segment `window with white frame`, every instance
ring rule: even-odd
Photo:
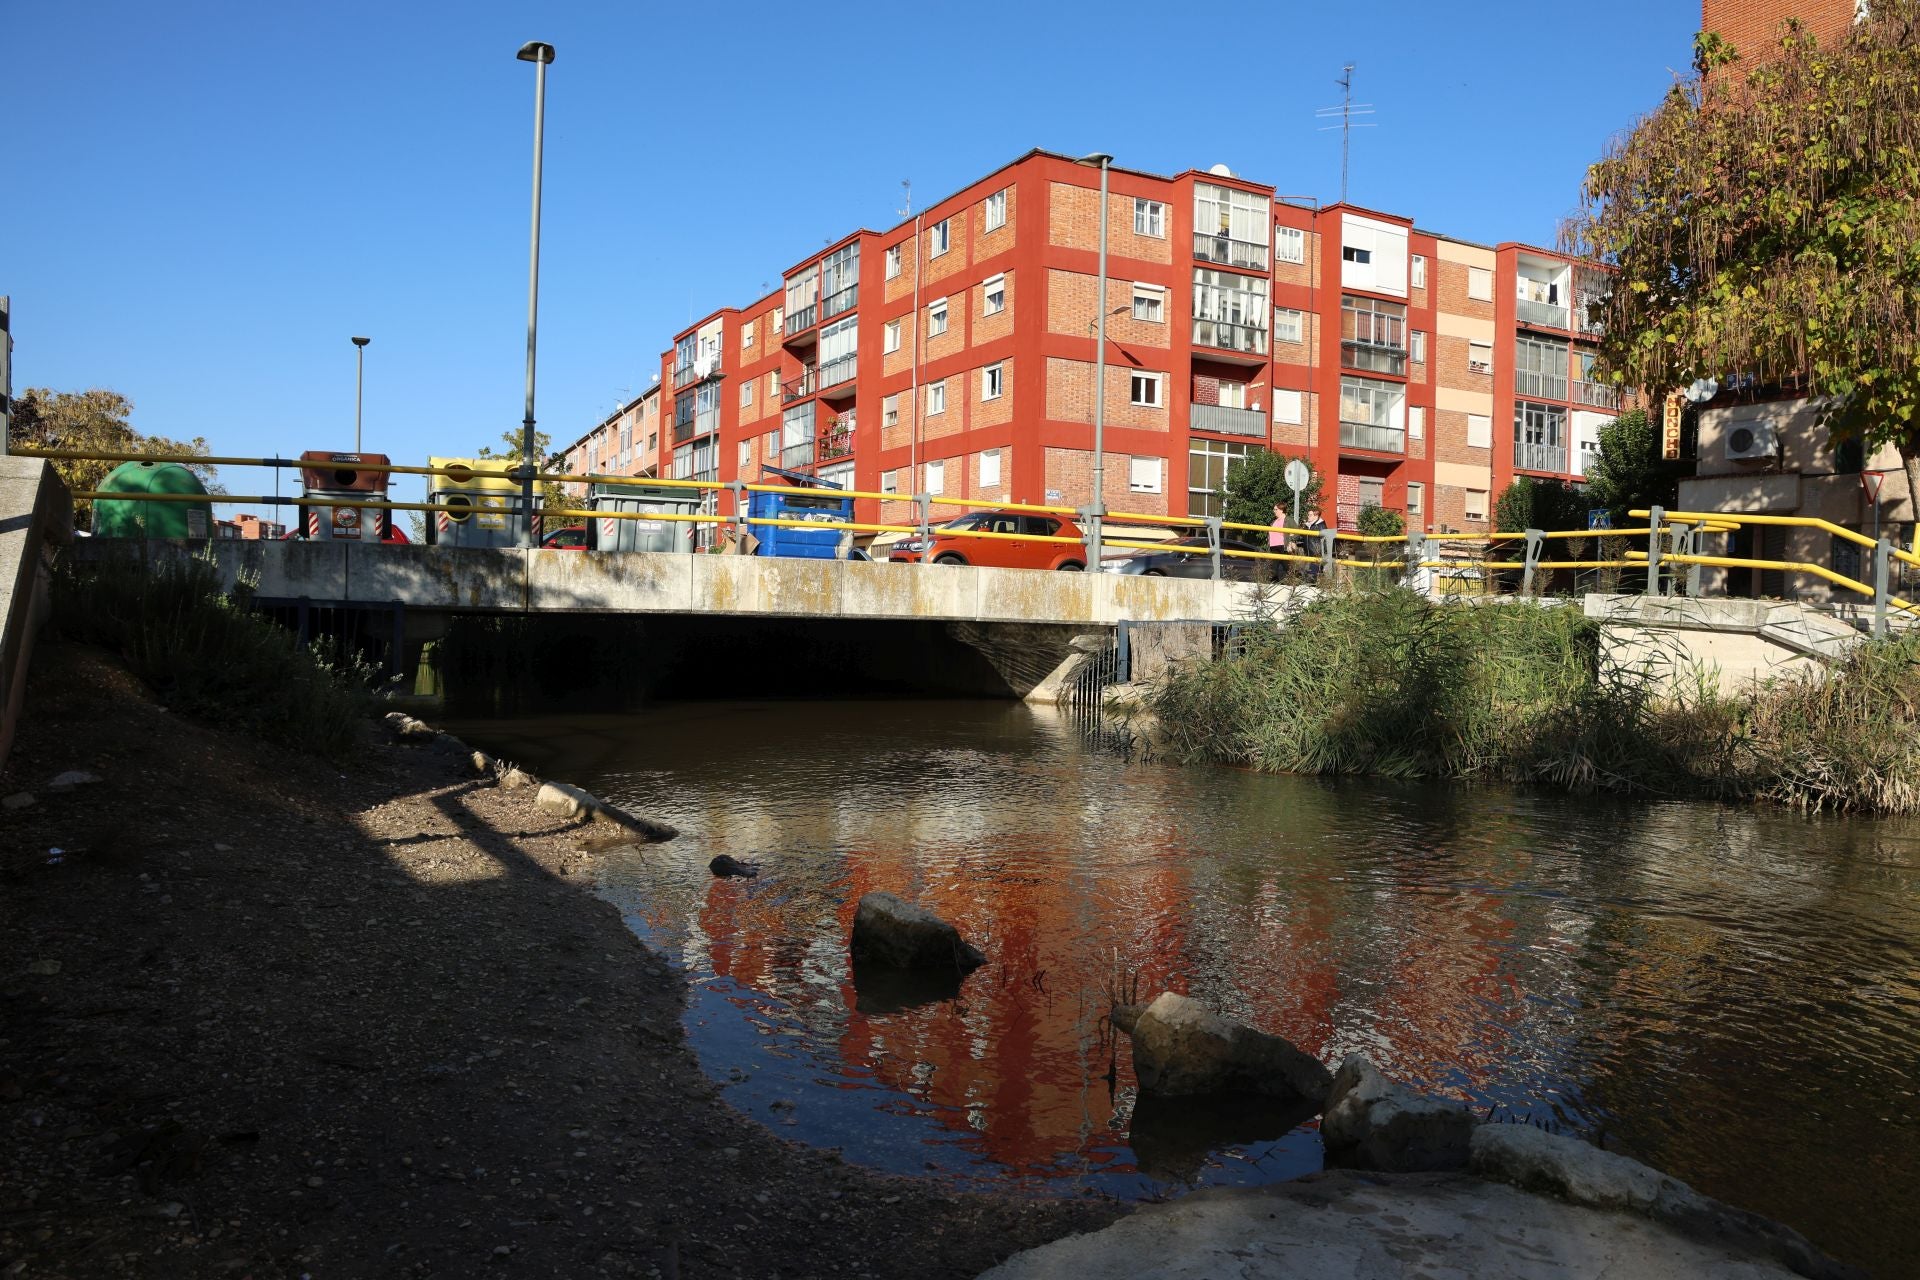
[[[782,333],[783,329],[784,306],[775,306],[770,313],[769,320],[769,332],[776,335]]]
[[[1488,268],[1468,267],[1467,297],[1471,300],[1492,301],[1493,293],[1492,272]]]
[[[1409,438],[1415,440],[1424,439],[1425,431],[1425,406],[1408,406],[1407,411],[1407,422]]]
[[[894,353],[900,349],[902,324],[899,319],[887,322],[883,327],[883,353]]]
[[[737,456],[737,467],[739,471],[744,472],[750,468],[752,460],[752,446],[751,441],[744,440],[738,443]]]
[[[743,323],[741,331],[741,343],[742,349],[751,348],[755,341],[755,322],[750,320]]]
[[[1279,423],[1297,425],[1303,423],[1303,394],[1300,390],[1281,389],[1275,388],[1273,394],[1274,420]]]
[[[1406,489],[1406,511],[1409,525],[1417,525],[1424,514],[1424,492],[1425,486],[1423,482],[1408,482]]]
[[[1006,288],[1004,273],[989,278],[983,284],[983,316],[990,316],[1005,311]]]
[[[1467,421],[1467,437],[1466,442],[1469,447],[1482,448],[1491,448],[1491,415],[1469,414]]]
[[[1466,489],[1463,493],[1463,518],[1470,521],[1483,522],[1487,519],[1488,491],[1483,489]]]
[[[1164,459],[1157,457],[1145,457],[1135,456],[1130,458],[1129,473],[1129,491],[1135,493],[1157,494],[1163,491]]]
[[[1427,335],[1425,331],[1413,330],[1410,335],[1409,358],[1414,363],[1426,363]]]
[[[927,415],[932,416],[943,413],[946,407],[946,385],[944,381],[938,381],[928,384],[926,389]]]
[[[771,400],[778,396],[780,389],[779,375],[778,371],[770,371],[766,376],[766,397]]]
[[[1135,283],[1132,288],[1132,317],[1137,320],[1153,323],[1164,323],[1165,287],[1156,285]]]
[[[925,463],[925,492],[930,495],[938,495],[944,493],[944,482],[945,460],[935,460]]]
[[[898,470],[888,470],[882,472],[880,476],[880,493],[898,493]]]
[[[945,254],[950,246],[950,220],[943,219],[928,229],[929,250],[928,257],[936,257]]]
[[[1137,235],[1156,238],[1164,238],[1166,234],[1166,206],[1162,202],[1139,198],[1135,198],[1133,203],[1134,217],[1134,230]]]
[[[1303,341],[1304,315],[1301,310],[1287,308],[1275,308],[1273,323],[1274,341],[1297,344]]]
[[[992,400],[1001,397],[1004,385],[1004,370],[1002,364],[998,363],[982,368],[981,393],[982,400]]]
[[[754,396],[756,383],[750,380],[741,383],[740,407],[750,407],[754,402]]]
[[[982,488],[998,487],[1001,482],[1001,453],[997,450],[989,450],[980,454],[979,471],[979,482]]]
[[[1412,255],[1410,259],[1410,287],[1421,288],[1427,287],[1427,259],[1422,255]]]
[[[1222,381],[1218,385],[1218,403],[1221,407],[1245,409],[1247,398],[1247,383]]]
[[[1198,259],[1247,269],[1264,270],[1268,267],[1268,250],[1265,229],[1271,218],[1269,198],[1258,194],[1208,183],[1195,183],[1194,255]]]
[[[885,278],[890,280],[901,276],[903,265],[903,246],[895,245],[885,250],[884,258],[885,266]]]
[[[1491,343],[1470,342],[1468,368],[1470,373],[1491,374],[1493,370],[1493,349]]]
[[[948,300],[944,297],[931,302],[927,309],[927,328],[929,339],[943,335],[948,330]]]
[[[901,396],[897,393],[882,398],[882,423],[883,429],[897,427],[900,420],[899,404]]]
[[[1275,252],[1277,260],[1281,262],[1299,264],[1305,262],[1305,232],[1299,228],[1277,227],[1275,233]]]
[[[1163,403],[1163,373],[1133,372],[1130,376],[1130,403],[1137,406],[1154,407],[1161,407]]]
[[[1007,191],[1003,189],[987,197],[985,204],[985,232],[991,232],[1005,225],[1007,217]]]

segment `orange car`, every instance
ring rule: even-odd
[[[888,559],[892,562],[920,562],[924,557],[936,565],[969,565],[1075,571],[1085,569],[1085,550],[1080,529],[1071,521],[1055,516],[1010,512],[984,511],[968,513],[932,529],[927,540],[915,535],[893,545]],[[968,530],[1017,536],[986,538],[955,535]],[[1073,542],[1043,541],[1047,538],[1071,538]]]

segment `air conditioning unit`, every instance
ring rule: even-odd
[[[1727,460],[1744,460],[1774,457],[1778,452],[1778,436],[1772,424],[1757,422],[1735,422],[1728,430],[1724,440],[1724,455]]]

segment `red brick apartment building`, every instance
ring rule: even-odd
[[[1593,283],[1562,255],[1509,243],[1493,249],[1421,231],[1404,217],[1343,205],[1309,208],[1221,168],[1169,176],[1110,169],[1108,290],[1096,299],[1100,172],[1067,157],[1034,150],[886,231],[858,230],[785,270],[782,288],[742,306],[721,308],[680,333],[661,359],[657,450],[643,454],[636,420],[626,472],[723,481],[759,478],[765,465],[803,472],[855,489],[903,495],[899,501],[861,501],[859,519],[910,523],[914,491],[984,506],[1004,502],[1083,506],[1091,500],[1096,316],[1107,312],[1105,506],[1159,516],[1218,513],[1225,470],[1248,451],[1271,449],[1308,457],[1326,479],[1325,518],[1349,528],[1366,502],[1403,512],[1416,530],[1484,531],[1497,493],[1518,473],[1577,479],[1614,402],[1588,375],[1591,358],[1580,307]],[[623,410],[573,447],[581,463],[609,456],[603,438],[634,416]]]
[[[1701,30],[1717,34],[1748,62],[1763,58],[1768,50],[1775,48],[1782,23],[1790,18],[1799,20],[1820,42],[1846,31],[1867,12],[1868,0],[1703,0]]]

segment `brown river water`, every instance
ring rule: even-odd
[[[449,726],[472,741],[682,829],[679,840],[610,857],[599,889],[689,980],[687,1028],[694,1050],[733,1103],[783,1133],[879,1168],[1042,1194],[1172,1195],[1192,1186],[1273,1182],[1320,1168],[1318,1131],[1300,1116],[1138,1109],[1126,1051],[1102,1035],[1101,1017],[1117,984],[1180,991],[1333,1062],[1354,1051],[1415,1086],[1580,1135],[1650,1163],[1713,1195],[1794,1225],[1831,1253],[1887,1277],[1920,1271],[1920,824],[1653,801],[1295,778],[1135,763],[1086,748],[1058,714],[1004,702],[676,703],[631,715],[527,717]],[[955,991],[854,986],[845,944],[857,898],[883,888],[921,902],[954,922],[992,958]],[[758,880],[714,880],[706,864],[721,852],[762,866]]]

